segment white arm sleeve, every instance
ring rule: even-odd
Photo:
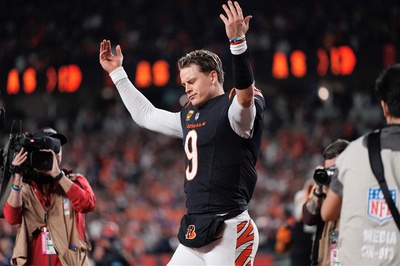
[[[256,114],[256,110],[254,102],[250,107],[246,108],[242,107],[237,100],[237,95],[235,95],[231,105],[230,106],[228,112],[228,117],[232,128],[237,134],[243,138],[248,139],[252,136],[254,121]]]
[[[128,78],[128,77],[122,66],[110,73],[110,77],[116,86],[124,104],[130,113],[132,118],[139,126],[150,130],[168,135],[172,137],[182,138],[183,136],[180,118],[180,112],[170,112],[155,107],[142,93],[138,91]]]

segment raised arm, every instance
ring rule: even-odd
[[[249,22],[252,17],[251,15],[247,16],[244,18],[242,10],[238,2],[228,1],[227,5],[222,6],[227,16],[220,14],[220,18],[224,22],[226,33],[231,45],[230,47],[233,61],[233,78],[237,96],[237,100],[243,108],[247,108],[251,106],[254,100],[254,79],[249,52],[247,48],[246,36],[245,35],[249,28]]]
[[[100,63],[104,70],[108,72],[112,80],[116,86],[121,97],[133,120],[140,126],[150,130],[168,135],[172,137],[182,138],[182,130],[180,120],[180,114],[176,112],[175,113],[156,108],[142,93],[138,91],[128,78],[128,76],[122,66],[123,58],[122,51],[120,45],[116,45],[116,54],[113,54],[111,50],[111,42],[108,40],[103,40],[100,45],[99,59]]]
[[[229,109],[229,119],[232,129],[240,136],[247,139],[252,137],[252,132],[256,115],[255,98],[256,89],[254,85],[254,78],[250,58],[250,54],[247,47],[246,37],[245,35],[249,28],[249,22],[252,16],[247,16],[244,18],[242,10],[238,2],[228,1],[227,5],[222,6],[227,16],[220,14],[221,19],[225,25],[226,34],[230,43],[230,49],[232,54],[233,72],[233,78],[236,95]],[[259,100],[264,101],[261,93],[256,93],[260,96]],[[262,108],[265,106],[261,104]]]

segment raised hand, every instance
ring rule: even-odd
[[[230,40],[236,37],[241,37],[245,35],[249,28],[249,22],[252,17],[251,15],[247,16],[244,19],[242,10],[238,2],[229,1],[222,6],[227,16],[220,14],[220,19],[224,22],[227,36]]]
[[[99,61],[104,70],[110,73],[119,67],[122,66],[123,58],[123,57],[120,45],[116,45],[116,55],[113,54],[111,50],[111,42],[108,40],[103,40],[100,44]]]

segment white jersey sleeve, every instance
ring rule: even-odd
[[[133,120],[141,127],[173,137],[179,138],[183,137],[180,118],[180,112],[171,112],[157,108],[136,88],[129,79],[123,67],[119,67],[119,68],[110,73],[110,77],[116,86],[124,104],[130,113]]]
[[[237,134],[243,138],[247,139],[251,138],[253,130],[255,115],[256,117],[256,110],[254,102],[250,107],[246,108],[242,107],[237,100],[237,95],[235,95],[231,105],[230,106],[228,112],[228,117],[232,128]]]

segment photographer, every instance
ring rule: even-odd
[[[317,228],[314,241],[311,259],[311,265],[330,265],[330,258],[331,254],[335,249],[330,249],[336,244],[339,227],[339,221],[333,221],[326,223],[322,220],[320,211],[323,202],[329,189],[330,180],[335,170],[336,159],[342,151],[343,152],[349,143],[347,140],[338,139],[325,148],[323,155],[324,164],[323,167],[318,167],[314,173],[314,179],[315,183],[308,199],[303,206],[303,222],[307,225],[317,225]]]
[[[68,141],[65,136],[57,133],[54,129],[47,127],[34,133],[32,138],[27,138],[33,142],[42,140],[51,141],[50,149],[41,149],[34,155],[38,158],[43,160],[50,155],[50,160],[43,162],[43,165],[50,164],[46,169],[39,169],[32,167],[33,154],[28,145],[23,146],[16,154],[11,164],[10,169],[14,176],[10,194],[3,208],[5,220],[12,225],[19,224],[13,255],[11,261],[12,265],[89,265],[89,259],[87,255],[90,245],[85,236],[85,225],[84,214],[93,211],[95,207],[95,196],[86,178],[80,174],[75,174],[70,171],[62,170],[60,166],[62,155],[62,145]]]

